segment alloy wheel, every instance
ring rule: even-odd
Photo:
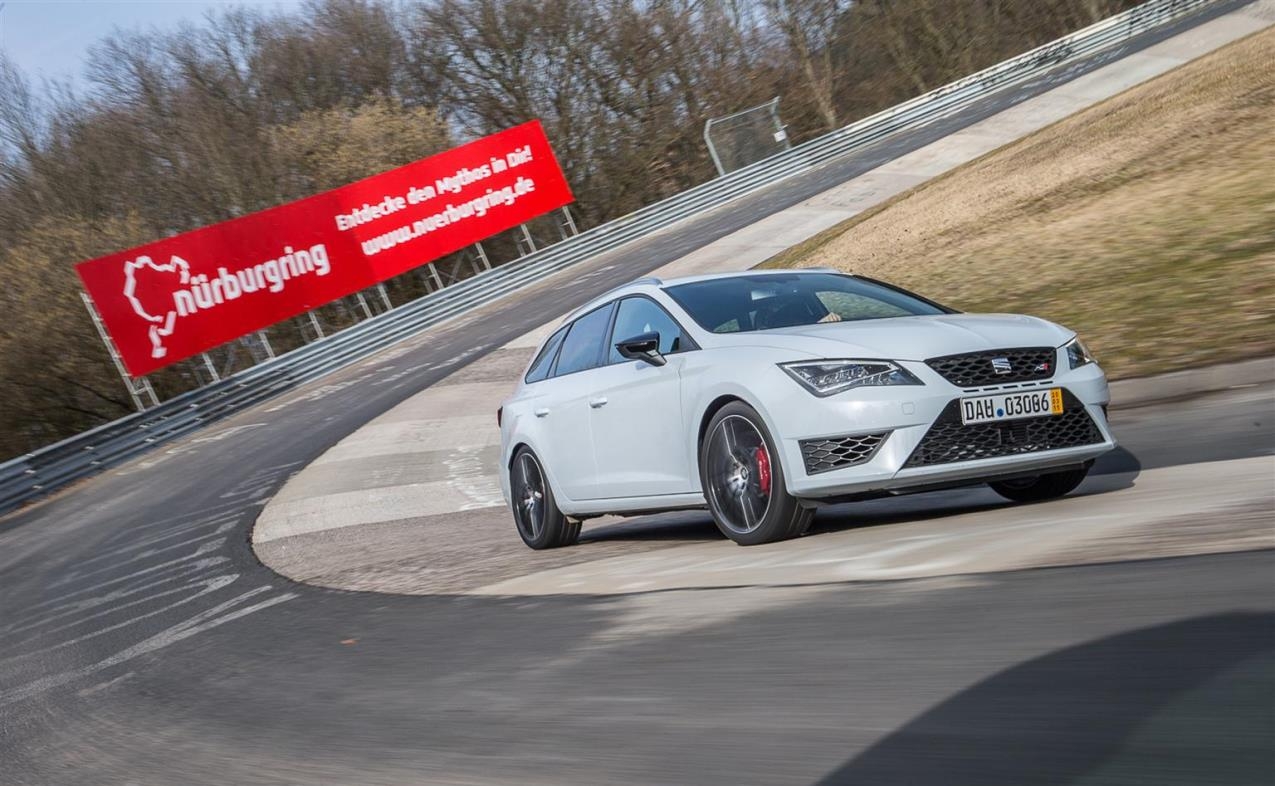
[[[707,470],[708,490],[710,501],[722,524],[734,532],[741,534],[751,533],[760,527],[770,508],[772,479],[770,454],[763,435],[751,421],[739,415],[730,415],[719,422],[709,437]]]
[[[538,464],[532,454],[523,452],[518,458],[516,464],[514,496],[516,524],[528,540],[535,540],[544,529],[546,512],[544,502],[544,477]]]

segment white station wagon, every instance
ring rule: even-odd
[[[572,544],[587,517],[707,507],[722,534],[742,545],[758,544],[801,535],[820,505],[983,483],[1013,501],[1037,501],[1064,495],[1079,486],[1095,459],[1116,446],[1105,416],[1109,395],[1104,373],[1072,331],[1042,319],[1017,315],[963,314],[883,282],[824,270],[740,273],[669,280],[642,279],[603,295],[577,310],[542,344],[517,389],[500,408],[502,487],[523,542],[536,549]]]

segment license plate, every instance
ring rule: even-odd
[[[963,425],[975,424],[1063,414],[1063,400],[1061,388],[1026,392],[1009,393],[961,399],[960,406]]]

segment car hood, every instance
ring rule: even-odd
[[[1063,327],[1035,317],[1007,314],[946,314],[930,316],[915,316],[833,323],[732,334],[714,334],[722,345],[753,346],[783,349],[816,357],[842,357],[922,361],[930,358],[976,351],[1022,347],[1061,346],[1075,334]]]

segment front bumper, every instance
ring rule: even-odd
[[[972,389],[957,388],[923,363],[903,362],[904,366],[924,382],[924,386],[897,386],[858,389],[824,399],[814,399],[795,384],[793,393],[763,413],[779,439],[789,491],[797,497],[813,500],[880,493],[893,493],[1077,465],[1092,460],[1117,446],[1104,414],[1110,397],[1104,373],[1096,364],[1058,373],[1048,381]],[[916,451],[946,409],[949,423],[951,402],[962,397],[1000,392],[1063,388],[1069,406],[1068,422],[1091,422],[1096,432],[1085,436],[1085,444],[1040,450],[1029,447],[949,452],[936,460],[934,451]],[[809,470],[810,442],[844,439],[859,462],[842,468]],[[1012,421],[1021,433],[1027,425],[1022,421]],[[876,445],[870,437],[887,433]],[[801,444],[808,443],[805,455]],[[1015,439],[1007,432],[1004,439]]]

